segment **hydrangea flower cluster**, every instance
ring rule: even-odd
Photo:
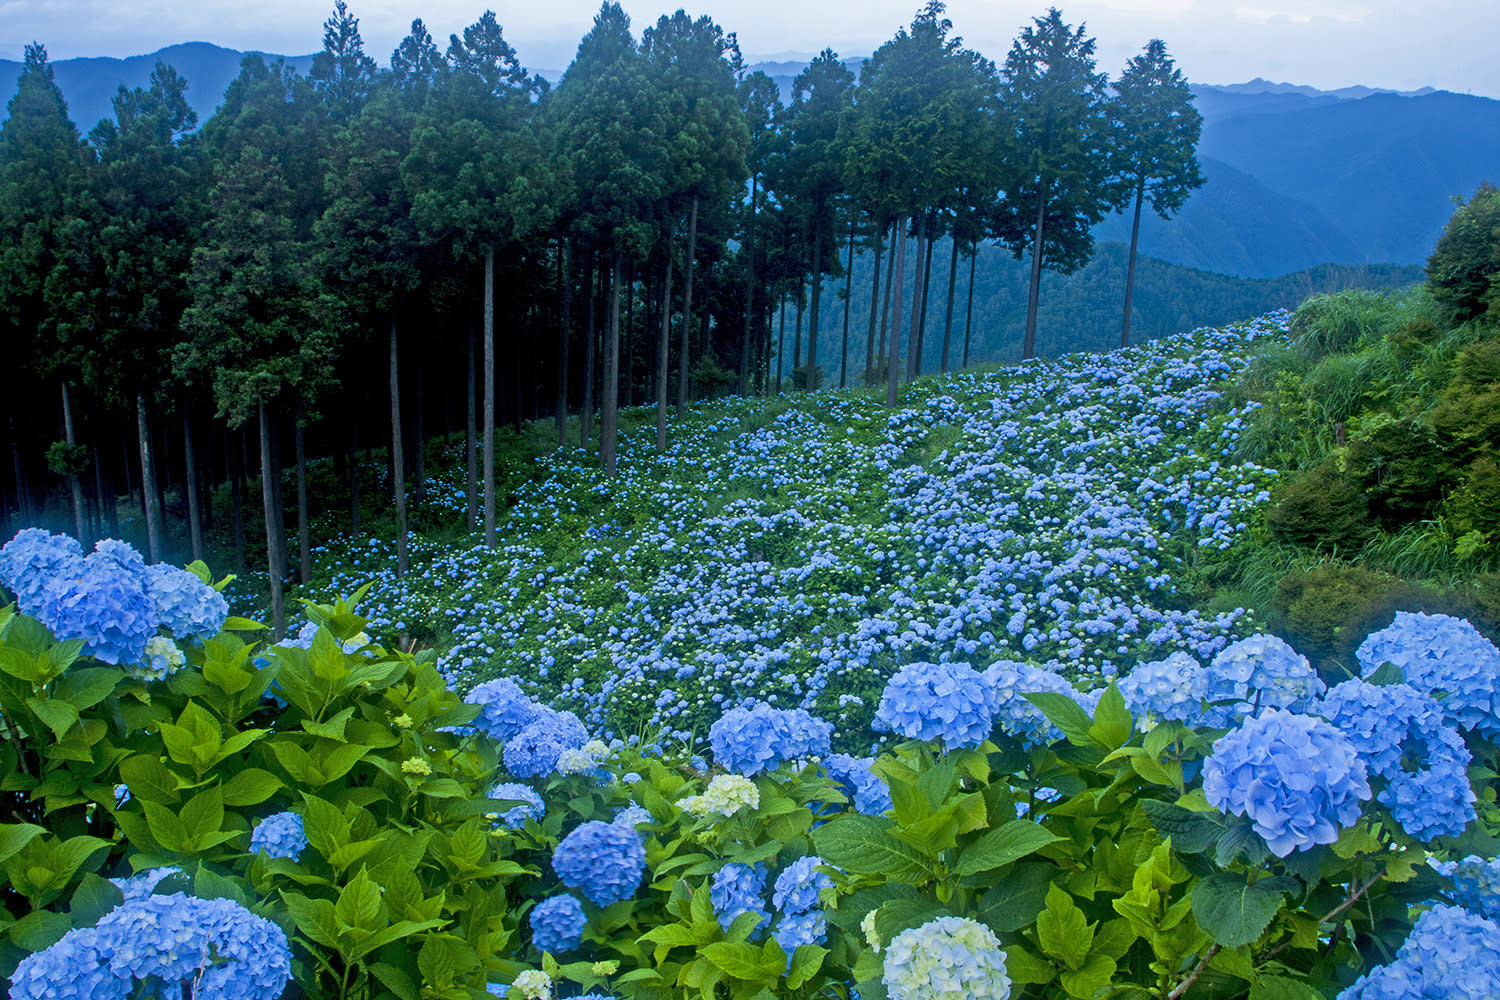
[[[1475,816],[1475,796],[1467,775],[1471,754],[1459,733],[1446,723],[1440,704],[1409,684],[1378,686],[1354,678],[1333,687],[1318,704],[1318,712],[1344,733],[1368,765],[1370,774],[1383,783],[1376,796],[1408,834],[1425,842],[1439,836],[1458,836]]]
[[[822,890],[833,888],[833,881],[817,868],[825,863],[820,856],[808,855],[787,865],[777,877],[772,894],[772,903],[781,915],[773,935],[787,955],[789,963],[798,946],[821,944],[827,935],[826,917],[819,903]]]
[[[564,752],[581,749],[589,740],[587,729],[573,712],[559,711],[535,704],[532,717],[526,726],[505,742],[503,753],[506,769],[518,777],[533,778],[549,775],[555,771]]]
[[[781,710],[763,702],[751,701],[725,711],[709,728],[709,738],[715,761],[727,769],[748,777],[776,768],[783,763],[811,757],[826,756],[830,751],[832,725],[801,709]]]
[[[1391,963],[1372,970],[1340,993],[1337,1000],[1493,1000],[1500,977],[1500,924],[1456,906],[1438,904],[1419,916],[1411,932]]]
[[[631,898],[638,889],[645,867],[645,849],[641,836],[632,828],[600,821],[588,821],[578,826],[559,843],[552,857],[553,869],[565,886],[581,890],[587,898],[601,907]]]
[[[683,810],[696,815],[716,814],[728,818],[746,807],[753,810],[759,807],[760,796],[758,787],[750,779],[738,774],[721,774],[714,777],[703,794],[685,797],[678,803]]]
[[[1262,709],[1275,708],[1299,712],[1306,711],[1325,688],[1308,660],[1274,635],[1257,634],[1234,642],[1215,655],[1207,670],[1207,689],[1205,699],[1209,705],[1203,716],[1204,724],[1214,728],[1224,728],[1236,725],[1247,715]]]
[[[538,950],[555,954],[576,949],[581,942],[583,930],[587,927],[588,920],[578,899],[570,894],[563,894],[541,901],[531,912],[529,920],[534,944]]]
[[[1500,649],[1483,637],[1469,621],[1446,615],[1397,612],[1391,625],[1368,636],[1355,652],[1365,677],[1369,677],[1387,662],[1397,666],[1408,684],[1438,699],[1448,720],[1463,729],[1479,731],[1493,737],[1500,736]]]
[[[1208,802],[1225,813],[1249,817],[1255,830],[1277,857],[1336,841],[1340,829],[1354,823],[1360,815],[1362,802],[1371,796],[1366,767],[1350,741],[1327,721],[1313,717],[1269,708],[1216,741],[1203,769],[1203,786]]]
[[[151,895],[159,883],[170,876],[181,874],[179,869],[171,867],[160,867],[141,872],[135,876],[124,878],[110,878],[110,882],[122,891],[123,902],[128,903],[145,899]]]
[[[1453,903],[1492,920],[1500,921],[1500,859],[1484,860],[1475,855],[1468,855],[1461,861],[1438,862],[1429,860],[1429,864],[1441,874],[1452,880],[1452,889],[1446,894]]]
[[[250,849],[252,853],[264,851],[272,858],[282,858],[297,862],[308,845],[302,816],[288,810],[264,817],[251,832]]]
[[[879,816],[893,807],[888,785],[872,771],[873,757],[858,758],[845,754],[832,754],[823,761],[824,767],[861,813]]]
[[[514,980],[513,988],[518,995],[526,1000],[546,1000],[552,996],[552,980],[549,974],[541,970],[526,970],[519,973]],[[502,993],[501,996],[508,996],[508,993]]]
[[[276,1000],[291,978],[290,949],[284,934],[276,925],[228,899],[200,899],[175,892],[130,901],[105,914],[95,927],[71,930],[50,947],[23,959],[11,977],[11,996],[19,1000],[120,1000],[131,994],[137,981],[154,981],[172,988],[184,980],[193,981],[194,995],[235,1000]]]
[[[1072,684],[1052,671],[1019,661],[1001,660],[992,664],[983,674],[984,681],[993,693],[995,701],[995,725],[1027,746],[1038,746],[1061,739],[1063,735],[1046,717],[1042,711],[1024,697],[1029,693],[1058,693],[1077,699],[1077,693]]]
[[[1141,664],[1116,683],[1127,706],[1143,729],[1148,730],[1165,721],[1193,724],[1200,719],[1208,693],[1208,675],[1200,663],[1188,653],[1178,651],[1163,659]]]
[[[635,831],[640,825],[654,823],[655,819],[649,811],[638,803],[632,802],[620,809],[611,821],[614,825],[619,825]]]
[[[528,786],[520,783],[502,782],[490,789],[488,798],[515,802],[519,803],[500,814],[492,814],[500,823],[513,830],[523,828],[528,818],[539,822],[544,816],[546,811],[545,802],[538,793]]]
[[[463,697],[464,702],[481,706],[481,714],[472,725],[502,744],[519,733],[532,721],[537,705],[512,677],[499,677],[474,686]]]
[[[1011,991],[1011,981],[1007,973],[1005,952],[993,931],[972,919],[956,917],[939,917],[920,926],[902,931],[893,938],[885,953],[882,979],[892,1000],[1007,1000]]]
[[[710,884],[710,897],[718,923],[726,931],[738,916],[748,912],[761,915],[756,927],[756,933],[771,921],[771,916],[764,906],[767,872],[765,863],[758,863],[753,866],[730,862],[724,865],[714,876]]]
[[[145,680],[158,679],[181,667],[186,660],[158,630],[165,629],[176,639],[203,638],[219,633],[228,615],[224,597],[190,572],[163,564],[148,565],[130,545],[114,539],[101,539],[86,557],[75,539],[33,528],[22,530],[0,550],[0,582],[15,593],[20,610],[37,618],[60,639],[84,638],[86,653],[101,661],[124,666]]]
[[[934,663],[916,662],[901,667],[886,685],[871,727],[911,739],[942,742],[946,748],[975,747],[987,739],[993,726],[998,697],[992,686],[968,664],[953,662]]]

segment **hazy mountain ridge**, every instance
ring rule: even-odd
[[[1194,193],[1178,216],[1165,222],[1146,212],[1142,224],[1141,252],[1176,264],[1243,277],[1265,278],[1323,264],[1422,264],[1452,209],[1452,196],[1468,196],[1485,179],[1500,179],[1500,101],[1431,90],[1397,92],[1357,86],[1331,91],[1258,79],[1241,84],[1194,86],[1206,127],[1198,150],[1208,184]],[[111,114],[110,101],[119,86],[145,86],[157,61],[171,62],[189,82],[189,98],[203,121],[213,112],[245,53],[196,41],[125,59],[89,58],[58,60],[52,64],[73,118],[83,133]],[[804,63],[784,59],[750,64],[775,79],[785,99]],[[1129,240],[1129,217],[1117,216],[1103,222],[1095,234],[1102,240]],[[21,64],[0,59],[0,92],[8,102]],[[286,57],[290,64],[306,73],[313,56]],[[549,80],[561,76],[560,70],[538,69]],[[864,58],[844,60],[856,74]]]

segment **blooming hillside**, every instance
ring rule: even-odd
[[[1226,398],[1255,340],[1284,334],[1284,314],[1220,329],[1196,331],[1126,350],[917,381],[893,412],[868,393],[833,392],[704,406],[660,456],[643,420],[623,436],[619,478],[606,480],[583,451],[559,452],[518,494],[501,527],[500,549],[413,547],[419,562],[406,582],[393,578],[386,545],[371,542],[336,551],[332,588],[347,593],[373,577],[374,587],[362,609],[380,629],[426,637],[443,649],[443,666],[462,687],[499,675],[519,675],[597,730],[703,732],[721,708],[748,693],[834,721],[842,733],[865,732],[886,679],[903,662],[1025,659],[1066,675],[1081,687],[1177,651],[1205,658],[1254,628],[1244,610],[1199,608],[1178,586],[1190,566],[1232,557],[1251,510],[1266,500],[1273,472],[1232,458],[1244,415]],[[462,510],[461,469],[428,491]]]

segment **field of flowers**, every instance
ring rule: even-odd
[[[902,408],[890,412],[871,393],[835,392],[711,404],[689,417],[665,454],[657,455],[646,420],[626,421],[617,480],[607,481],[583,451],[556,453],[518,493],[501,523],[499,549],[427,546],[414,534],[412,576],[395,580],[388,542],[374,541],[325,549],[321,587],[344,593],[374,581],[363,608],[378,628],[437,645],[445,672],[460,686],[509,674],[604,732],[702,736],[723,705],[750,691],[780,707],[802,707],[833,721],[847,750],[863,743],[884,681],[903,663],[1026,659],[1088,687],[1173,651],[1208,657],[1257,627],[1245,608],[1200,606],[1178,583],[1206,561],[1235,559],[1251,511],[1266,501],[1274,473],[1232,457],[1246,417],[1225,399],[1256,340],[1285,335],[1285,314],[1215,330],[1203,330],[1104,355],[1079,355],[1002,370],[919,380],[906,390]],[[431,500],[462,515],[462,467],[457,461],[428,487]]]

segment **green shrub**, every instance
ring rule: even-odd
[[[1379,422],[1350,441],[1347,458],[1347,470],[1367,498],[1371,515],[1388,530],[1395,531],[1408,523],[1431,517],[1460,473],[1431,427],[1415,418]]]
[[[1297,350],[1305,356],[1314,360],[1349,351],[1379,338],[1392,324],[1396,309],[1391,295],[1365,290],[1349,290],[1310,296],[1296,309],[1291,320],[1290,331]]]
[[[1500,192],[1492,183],[1484,182],[1467,202],[1458,198],[1458,207],[1452,215],[1427,262],[1428,283],[1434,298],[1443,305],[1454,322],[1462,322],[1476,318],[1495,306],[1497,293],[1497,276],[1500,272]]]
[[[1277,541],[1316,551],[1348,554],[1358,550],[1371,532],[1368,504],[1360,485],[1329,460],[1316,467],[1284,480],[1274,493],[1272,502],[1265,515],[1268,528]]]

